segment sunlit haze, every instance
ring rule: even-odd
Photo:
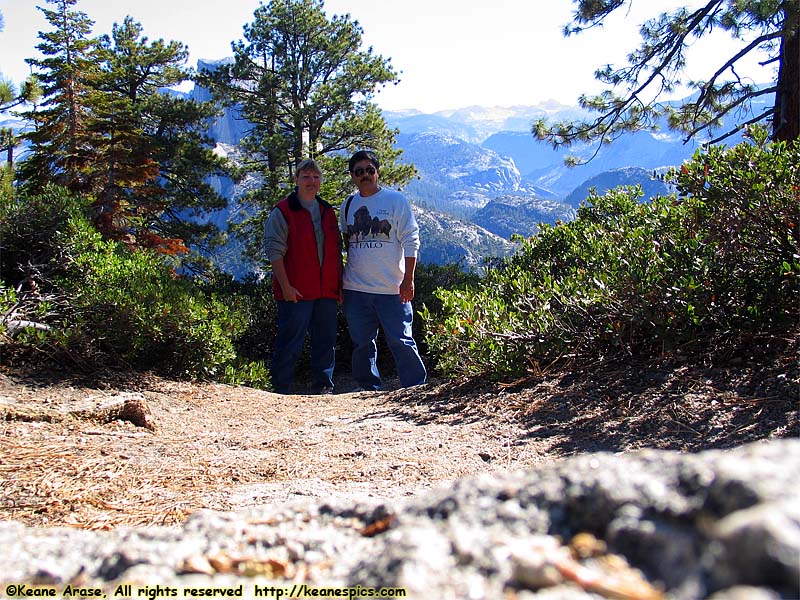
[[[688,3],[675,0],[632,0],[632,6],[621,7],[604,28],[564,39],[563,26],[569,22],[575,5],[569,0],[542,2],[515,0],[328,0],[324,5],[328,16],[348,13],[363,26],[365,47],[372,47],[373,52],[389,59],[400,76],[400,84],[384,87],[374,98],[384,110],[414,109],[430,112],[476,105],[489,106],[535,105],[550,100],[573,106],[582,92],[598,92],[602,87],[592,78],[595,69],[608,63],[623,66],[626,54],[637,46],[639,25],[647,18]],[[135,0],[81,0],[74,6],[95,21],[94,35],[110,33],[112,24],[130,15],[141,24],[148,39],[181,40],[190,50],[190,66],[195,67],[198,59],[220,59],[232,55],[230,42],[241,39],[243,25],[252,21],[259,0]],[[52,29],[36,6],[46,6],[45,0],[0,0],[5,26],[0,35],[0,72],[18,85],[30,71],[23,59],[37,56],[38,31]],[[709,75],[703,67],[734,47],[725,34],[691,49],[689,76]],[[774,74],[756,67],[754,59],[748,67],[737,70],[740,75],[769,80]]]

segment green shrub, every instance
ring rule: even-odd
[[[459,264],[439,265],[428,263],[419,263],[415,272],[415,296],[413,302],[417,315],[413,323],[413,333],[426,366],[429,371],[435,370],[442,360],[437,347],[429,346],[427,342],[429,335],[428,328],[436,322],[437,316],[442,314],[443,310],[442,301],[436,291],[440,289],[447,290],[462,289],[469,285],[476,285],[480,279],[478,275],[473,272],[464,271]],[[383,362],[388,363],[392,360],[387,347]]]
[[[233,280],[230,276],[223,273],[216,273],[205,280],[202,288],[217,293],[226,298],[228,302],[235,306],[244,322],[244,329],[234,342],[238,356],[252,360],[268,360],[271,354],[273,340],[276,332],[277,308],[269,278],[262,280],[251,277],[241,281]]]
[[[13,178],[14,176],[13,169],[5,163],[0,165],[0,203],[4,203],[11,200],[15,194],[13,186]]]
[[[267,366],[271,355],[272,345],[276,330],[277,317],[276,306],[269,283],[250,278],[239,282],[224,273],[215,272],[208,277],[200,287],[210,293],[217,294],[227,304],[233,307],[242,323],[242,329],[233,341],[237,358],[233,364],[227,366],[225,375],[221,381],[234,385],[244,385],[265,389],[270,387],[269,372]]]
[[[51,187],[38,197],[18,199],[12,196],[3,196],[0,200],[0,278],[6,291],[0,327],[7,335],[3,338],[5,359],[11,350],[39,349],[49,353],[56,346],[64,347],[65,333],[72,319],[70,298],[55,281],[67,272],[71,258],[59,244],[58,240],[80,236],[77,225],[83,221],[84,206],[80,200],[71,196],[60,188]],[[20,328],[23,323],[32,323],[36,326]]]
[[[89,251],[77,251],[70,275],[62,280],[62,285],[72,293],[76,335],[86,335],[105,352],[143,368],[154,369],[181,376],[217,378],[235,357],[232,340],[241,330],[242,324],[237,313],[216,297],[203,295],[190,281],[178,278],[157,254],[141,250],[129,251],[117,243],[99,242]]]
[[[463,290],[439,291],[443,317],[426,314],[429,347],[439,356],[439,367],[448,374],[493,372],[499,375],[517,375],[565,357],[580,356],[600,357],[615,353],[656,355],[679,350],[686,352],[735,339],[743,334],[790,327],[798,318],[800,247],[797,224],[800,217],[800,145],[766,144],[762,136],[753,144],[742,144],[731,149],[713,148],[707,153],[697,153],[690,162],[670,175],[679,190],[678,196],[658,197],[641,204],[639,189],[618,188],[601,197],[591,195],[572,223],[542,227],[537,235],[525,241],[518,253],[487,273],[481,283]]]
[[[5,288],[14,291],[18,318],[38,322],[42,329],[30,329],[14,338],[15,345],[46,347],[49,353],[62,353],[79,363],[94,365],[125,365],[183,377],[264,381],[258,365],[237,356],[233,342],[244,332],[246,323],[237,299],[221,295],[176,274],[160,254],[145,250],[131,250],[118,241],[103,241],[85,215],[85,202],[58,188],[51,188],[40,196],[4,204],[0,218],[1,255]],[[5,292],[5,305],[13,300]]]

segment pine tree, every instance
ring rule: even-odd
[[[4,79],[0,73],[0,113],[27,102],[35,102],[41,94],[41,89],[35,76],[31,76],[23,83],[19,94],[12,80]],[[12,188],[14,153],[14,149],[18,142],[12,128],[0,128],[0,153],[6,152],[6,165],[2,167],[3,171],[0,174],[0,184],[5,194],[10,196]],[[0,12],[0,32],[4,31],[5,22],[2,12]]]
[[[190,79],[191,74],[184,66],[189,53],[180,42],[150,41],[144,36],[142,26],[129,16],[122,23],[113,25],[111,37],[102,37],[102,74],[98,88],[105,101],[97,103],[93,129],[103,137],[103,160],[96,165],[104,172],[97,190],[97,206],[103,208],[99,213],[111,216],[113,230],[120,230],[114,221],[125,224],[127,235],[135,235],[142,244],[155,246],[162,250],[181,248],[183,244],[203,245],[217,234],[215,227],[192,220],[192,216],[225,207],[226,201],[205,181],[208,175],[226,173],[225,162],[213,152],[213,142],[204,134],[208,121],[217,111],[211,103],[200,104],[161,91]]]
[[[543,119],[534,124],[533,131],[538,138],[549,142],[555,147],[589,141],[606,144],[628,132],[657,128],[660,118],[666,117],[670,128],[684,133],[687,140],[720,128],[723,117],[736,118],[737,111],[753,99],[774,93],[774,104],[761,114],[742,120],[707,142],[713,144],[724,140],[747,126],[759,122],[770,121],[774,140],[794,140],[800,138],[800,2],[796,0],[709,0],[695,9],[681,7],[650,20],[641,27],[642,45],[628,56],[629,64],[621,68],[607,66],[597,71],[595,77],[611,88],[598,95],[580,97],[580,106],[599,115],[593,121],[550,123]],[[688,48],[693,40],[710,34],[714,30],[726,31],[742,45],[732,57],[720,56],[717,68],[703,81],[689,82],[688,86],[696,91],[692,99],[677,107],[650,99],[674,91],[680,84]],[[565,28],[565,36],[602,25],[605,17],[628,2],[621,0],[573,0],[577,7],[573,22]],[[736,72],[737,65],[746,55],[761,50],[768,58],[761,64],[768,68],[777,67],[772,86],[763,87],[744,81]]]
[[[284,195],[292,179],[292,168],[305,157],[315,157],[327,173],[322,195],[335,202],[340,201],[352,187],[345,173],[348,156],[357,149],[372,149],[380,154],[382,161],[382,181],[388,184],[404,184],[415,172],[413,167],[396,163],[401,152],[393,148],[395,132],[389,129],[371,98],[378,86],[398,81],[389,59],[361,49],[363,29],[349,15],[326,17],[321,0],[273,0],[256,9],[253,22],[244,26],[244,39],[233,43],[234,61],[206,74],[204,80],[218,101],[237,107],[252,127],[241,144],[246,156],[241,170],[262,174],[265,184],[248,198],[256,207],[256,216],[242,230],[253,251],[259,245],[261,225],[267,210]]]
[[[34,130],[23,135],[29,141],[31,153],[19,166],[18,177],[35,191],[50,183],[58,183],[73,191],[86,191],[92,186],[87,171],[95,159],[97,145],[90,135],[89,124],[91,119],[93,86],[99,75],[97,64],[98,40],[90,37],[93,23],[84,13],[71,10],[78,0],[46,0],[54,9],[39,8],[53,27],[52,31],[39,33],[41,42],[37,47],[45,57],[41,59],[26,59],[28,63],[38,69],[37,77],[42,87],[42,103],[33,110],[23,114],[34,123]]]
[[[26,137],[31,142],[31,154],[20,166],[18,177],[30,190],[39,190],[52,181],[88,196],[95,211],[95,224],[106,237],[121,239],[131,245],[151,247],[171,254],[184,253],[189,245],[201,248],[215,241],[219,233],[213,223],[200,221],[208,211],[224,208],[227,202],[206,180],[210,174],[227,174],[225,161],[213,152],[213,142],[204,133],[217,108],[211,103],[197,103],[162,91],[190,79],[193,73],[184,67],[189,52],[180,42],[150,41],[142,35],[142,27],[130,17],[113,27],[111,36],[90,37],[93,22],[85,14],[70,9],[78,0],[46,0],[58,9],[42,11],[55,30],[39,34],[43,42],[38,46],[45,59],[27,61],[39,70],[38,75],[44,84],[44,103],[25,114],[36,126]]]

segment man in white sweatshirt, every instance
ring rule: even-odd
[[[414,275],[419,247],[419,228],[407,199],[400,192],[382,187],[378,184],[380,164],[376,155],[369,151],[358,151],[349,159],[349,173],[359,192],[345,200],[340,212],[340,225],[349,252],[344,274],[344,311],[353,345],[352,365],[353,375],[359,385],[368,391],[381,389],[381,380],[376,361],[377,353],[376,340],[380,326],[394,358],[401,385],[407,387],[425,383],[427,374],[412,335],[414,284]]]

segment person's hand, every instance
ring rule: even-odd
[[[282,288],[284,300],[295,303],[299,301],[303,297],[301,293],[293,286],[290,283],[285,290]]]
[[[401,283],[399,288],[401,303],[409,302],[413,300],[415,293],[415,288],[413,279],[409,280],[404,279]]]

